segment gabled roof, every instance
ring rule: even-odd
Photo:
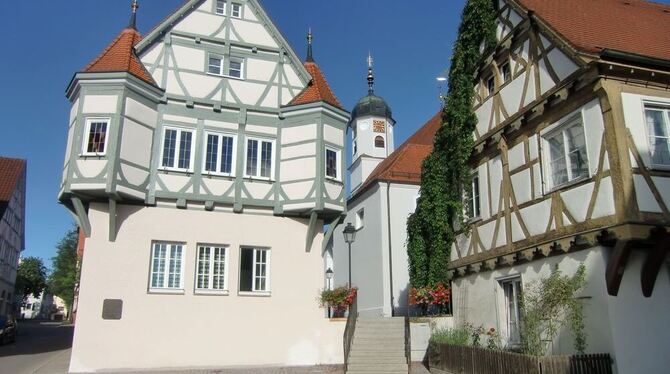
[[[5,210],[9,203],[19,180],[25,171],[26,164],[25,160],[0,157],[0,219],[4,214]]]
[[[514,0],[526,10],[532,11],[551,28],[563,37],[579,51],[591,54],[597,54],[606,49],[636,54],[659,59],[670,60],[670,6],[639,0]]]
[[[123,30],[111,44],[93,61],[82,71],[87,73],[100,72],[127,72],[148,83],[154,86],[158,86],[151,75],[146,69],[137,56],[134,47],[142,38],[138,31],[130,27]]]
[[[443,112],[441,110],[425,123],[425,124],[390,155],[376,167],[366,180],[351,198],[360,194],[375,182],[381,181],[386,182],[410,184],[421,184],[422,161],[432,152],[435,134],[442,124],[443,120]]]
[[[288,105],[298,105],[319,102],[325,102],[338,108],[344,110],[342,105],[332,91],[322,72],[316,63],[312,61],[307,61],[304,65],[312,78],[305,89],[294,98]]]

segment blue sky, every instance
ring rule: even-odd
[[[65,88],[73,75],[101,52],[128,23],[130,0],[0,1],[0,14],[5,15],[0,25],[0,34],[5,35],[0,63],[0,135],[0,155],[28,159],[27,232],[27,247],[24,256],[38,256],[48,261],[55,253],[55,246],[72,222],[71,216],[56,200],[60,181],[66,140],[66,128],[70,106],[64,95]],[[439,109],[437,78],[448,67],[452,44],[455,39],[464,0],[426,0],[419,2],[376,0],[342,0],[332,1],[298,0],[261,0],[271,17],[299,55],[304,58],[306,46],[305,35],[308,27],[312,27],[315,37],[314,53],[332,88],[345,107],[351,109],[359,98],[366,93],[366,58],[369,50],[375,58],[376,93],[385,98],[391,106],[396,120],[396,147]],[[181,4],[183,0],[141,0],[137,27],[144,34]]]

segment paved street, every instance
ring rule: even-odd
[[[0,346],[0,374],[59,374],[66,373],[69,365],[70,349],[72,341],[73,330],[72,326],[48,322],[31,322],[19,321],[19,334],[16,343]]]

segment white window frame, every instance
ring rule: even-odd
[[[214,12],[215,14],[224,16],[226,15],[227,5],[227,1],[225,0],[214,0]],[[222,10],[220,13],[219,10],[219,4],[222,4]]]
[[[498,64],[498,68],[501,80],[501,84],[504,84],[513,80],[513,73],[511,69],[511,65],[509,60],[504,60],[499,66]],[[506,79],[505,76],[503,69],[506,65],[509,72],[509,79]]]
[[[86,119],[86,122],[84,136],[82,147],[82,156],[105,156],[107,150],[110,130],[111,118],[107,117],[92,117]],[[105,137],[104,141],[103,152],[89,152],[88,148],[90,136],[91,126],[94,123],[102,123],[106,123]]]
[[[244,8],[243,4],[238,2],[231,2],[230,11],[230,17],[234,18],[241,19],[243,18],[243,14]],[[239,7],[239,11],[237,17],[235,14],[234,16],[235,8],[237,6]]]
[[[581,110],[576,111],[578,112],[568,115],[562,120],[548,127],[540,132],[540,143],[542,163],[542,180],[545,194],[573,185],[592,176],[590,165],[588,143],[589,140],[585,129],[583,117]],[[565,130],[576,125],[581,126],[584,138],[587,175],[571,178],[571,170],[569,156],[569,152],[567,151],[568,143],[565,137]],[[554,185],[553,176],[552,178],[550,147],[547,139],[558,133],[562,133],[564,138],[564,155],[566,162],[566,167],[568,174],[568,180],[560,184]]]
[[[180,127],[165,125],[163,128],[162,140],[160,145],[161,149],[159,163],[159,170],[177,171],[184,172],[193,172],[194,162],[194,157],[196,138],[196,131],[193,129],[189,129]],[[163,166],[163,162],[165,147],[166,134],[167,130],[172,130],[177,131],[177,134],[175,148],[175,157],[171,166]],[[179,158],[179,154],[181,150],[181,134],[184,132],[191,132],[191,146],[189,162],[189,168],[178,168]]]
[[[272,181],[274,180],[275,171],[276,141],[275,139],[263,138],[259,137],[247,136],[244,143],[245,148],[244,155],[244,174],[243,174],[245,178]],[[272,144],[271,161],[271,166],[270,177],[264,177],[260,176],[261,167],[262,145],[263,142],[268,142]],[[248,152],[249,140],[258,141],[257,156],[256,175],[251,175],[247,173]]]
[[[205,131],[204,139],[203,154],[202,173],[205,175],[211,175],[232,177],[235,176],[236,162],[237,136],[229,133],[210,131]],[[232,138],[232,146],[231,169],[230,173],[221,172],[221,160],[223,144],[222,139],[225,137]],[[207,164],[207,156],[209,136],[217,136],[219,140],[218,140],[216,164],[216,171],[210,171],[206,170]]]
[[[517,346],[522,342],[520,341],[522,318],[520,308],[520,298],[523,291],[523,281],[520,275],[506,277],[497,279],[498,285],[501,292],[502,306],[502,313],[500,314],[504,319],[504,325],[505,337],[509,346]],[[512,336],[511,322],[512,322],[509,310],[509,303],[505,289],[508,284],[512,284],[513,297],[516,325],[518,336]]]
[[[187,250],[186,243],[163,241],[154,241],[151,245],[150,261],[149,266],[149,280],[148,289],[150,293],[175,293],[184,294],[184,281],[186,257]],[[170,273],[171,250],[172,246],[181,246],[181,259],[179,279],[179,287],[167,287]],[[153,286],[155,251],[156,245],[165,245],[166,247],[165,265],[162,273],[163,277],[163,284],[160,286]]]
[[[226,59],[225,59],[223,55],[216,53],[207,53],[206,57],[205,68],[206,74],[214,76],[225,76]],[[211,58],[215,58],[220,59],[219,71],[221,71],[219,73],[215,73],[210,71],[210,67],[214,65],[210,65],[210,60]]]
[[[646,111],[649,109],[655,110],[662,111],[665,122],[666,132],[669,136],[668,137],[668,141],[670,144],[670,104],[666,102],[664,103],[654,102],[645,100],[643,103],[642,113],[643,117],[644,134],[648,148],[649,160],[649,165],[654,169],[666,170],[670,170],[670,164],[662,164],[654,163],[653,156],[651,152],[652,146],[650,139],[648,125],[646,119]]]
[[[242,281],[242,273],[241,269],[242,263],[241,259],[243,251],[248,250],[252,251],[252,264],[251,287],[251,291],[243,291],[238,289],[238,295],[259,296],[269,296],[271,293],[271,257],[272,251],[270,248],[243,246],[240,249],[239,273],[238,288],[241,287]],[[265,268],[265,290],[260,290],[256,289],[256,278],[259,277],[256,272],[256,267],[258,264],[256,260],[257,256],[257,252],[266,251]]]
[[[495,78],[495,74],[490,74],[484,81],[484,85],[487,91],[487,95],[485,96],[492,96],[495,92],[496,87]],[[489,86],[489,82],[493,82],[492,87]]]
[[[366,209],[362,208],[356,212],[355,217],[355,230],[359,230],[365,227],[365,210]]]
[[[341,173],[341,166],[340,168],[341,160],[341,150],[326,145],[324,153],[324,175],[326,179],[331,180],[340,181],[342,180]],[[335,176],[330,176],[327,174],[328,162],[328,151],[335,153],[336,160],[335,165]]]
[[[470,181],[470,185],[471,189],[469,196],[466,196],[466,213],[470,221],[477,220],[481,218],[481,180],[478,171],[474,171],[471,175]],[[475,179],[477,179],[477,185],[478,189],[475,192]],[[475,209],[475,202],[477,210]],[[472,207],[469,205],[473,204]],[[472,211],[469,210],[472,209]]]
[[[229,259],[230,247],[226,245],[220,245],[198,244],[196,253],[195,268],[194,293],[199,294],[212,294],[229,295],[229,285],[228,281],[229,275]],[[224,251],[223,259],[224,263],[223,276],[223,289],[217,289],[213,288],[214,266],[213,254],[216,249],[220,249]],[[200,288],[198,283],[200,258],[201,249],[208,248],[211,249],[208,267],[206,275],[208,276],[208,285],[204,288]]]
[[[245,78],[245,70],[246,60],[242,57],[233,56],[229,57],[226,64],[224,64],[226,68],[224,74],[223,72],[223,76],[233,79],[244,80]],[[239,62],[240,64],[240,75],[239,77],[232,75],[231,74],[231,62],[234,62],[232,61]]]

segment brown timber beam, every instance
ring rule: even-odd
[[[646,297],[651,297],[658,274],[662,266],[666,256],[670,253],[670,235],[663,229],[661,229],[652,234],[654,238],[652,248],[648,254],[642,269],[641,278],[641,283],[643,295]]]

